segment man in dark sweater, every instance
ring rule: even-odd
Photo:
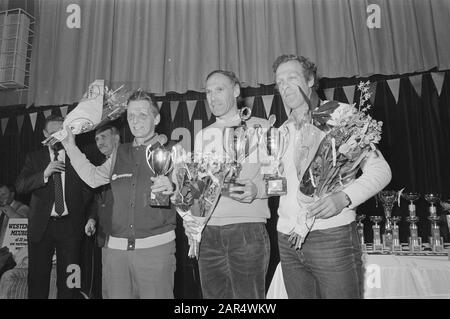
[[[168,194],[173,193],[173,185],[167,176],[155,176],[148,166],[146,160],[146,146],[161,143],[161,138],[154,130],[160,119],[159,111],[152,97],[139,89],[128,99],[127,118],[130,129],[135,138],[132,143],[121,144],[105,163],[97,167],[91,164],[75,145],[73,135],[68,128],[68,137],[62,142],[79,176],[92,188],[111,183],[112,202],[110,215],[111,229],[107,235],[103,261],[104,279],[103,298],[173,298],[174,274],[176,265],[175,258],[175,234],[176,214],[174,210],[167,208],[150,206],[150,192]]]

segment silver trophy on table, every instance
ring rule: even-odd
[[[256,133],[256,129],[247,127],[245,121],[251,116],[251,111],[247,106],[246,108],[241,109],[239,114],[241,119],[241,125],[230,127],[225,127],[223,130],[223,146],[226,156],[226,163],[230,166],[230,170],[223,184],[222,195],[229,196],[231,187],[238,186],[244,186],[244,185],[236,182],[242,168],[242,163],[249,155],[251,142]]]
[[[263,173],[266,186],[266,191],[267,195],[278,196],[287,194],[287,182],[286,178],[280,176],[280,171],[281,159],[286,152],[289,140],[289,131],[286,125],[279,128],[273,127],[275,120],[275,116],[271,115],[269,118],[270,126],[268,129],[260,128],[257,131],[260,140],[262,144],[266,149],[269,156],[270,165],[261,167],[262,174]]]
[[[173,160],[171,151],[162,146],[157,147],[154,149],[152,149],[152,145],[148,145],[146,149],[146,160],[149,167],[152,172],[157,176],[163,176],[168,174],[173,168]],[[148,200],[151,206],[159,207],[164,206],[170,206],[170,195],[163,194],[162,192],[154,193],[153,191],[149,191]]]
[[[394,204],[397,198],[398,192],[390,190],[384,190],[379,193],[378,196],[382,203],[386,221],[385,222],[384,232],[382,236],[383,238],[383,248],[389,250],[393,250],[393,229],[392,212]]]
[[[364,251],[368,250],[367,249],[365,242],[364,233],[364,227],[363,220],[364,220],[366,216],[363,214],[358,214],[356,217],[357,225],[358,226],[356,226],[359,239],[361,248]]]
[[[402,250],[399,233],[399,227],[397,223],[401,221],[402,218],[399,216],[392,216],[393,229],[392,238],[392,250],[395,251],[402,251]]]
[[[420,194],[416,192],[404,192],[401,196],[409,202],[408,209],[409,215],[405,220],[410,224],[409,229],[410,235],[408,240],[409,248],[410,252],[420,252],[422,249],[422,238],[418,236],[418,230],[417,223],[419,222],[419,218],[416,214],[416,207],[414,203],[416,200],[420,198]]]
[[[438,252],[443,251],[443,238],[441,237],[439,223],[440,217],[437,213],[437,209],[435,205],[440,202],[440,195],[435,193],[429,193],[424,195],[425,199],[430,205],[429,210],[430,216],[427,216],[431,223],[431,235],[429,238],[429,242],[431,247],[433,251]]]
[[[383,249],[383,246],[381,240],[381,232],[379,223],[383,220],[383,216],[370,216],[370,220],[375,224],[372,226],[373,234],[373,251],[380,251],[380,253]]]

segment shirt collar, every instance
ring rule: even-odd
[[[240,124],[241,123],[241,119],[239,113],[236,113],[232,118],[228,120],[224,120],[219,118],[216,118],[216,121],[218,125],[223,126],[235,126]]]
[[[137,144],[136,139],[133,140],[133,142],[132,146],[135,147],[143,146],[147,146],[154,143],[159,134],[155,133],[154,135],[146,140],[145,140],[143,144]]]

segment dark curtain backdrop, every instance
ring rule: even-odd
[[[427,192],[440,192],[443,198],[450,198],[450,124],[450,71],[446,71],[441,93],[438,94],[430,73],[423,73],[422,78],[421,96],[416,92],[408,76],[400,77],[399,97],[397,104],[387,81],[400,76],[374,76],[369,78],[376,87],[376,93],[370,113],[377,119],[383,121],[383,135],[380,148],[391,167],[393,175],[392,181],[387,188],[398,190],[405,187],[423,194]],[[0,182],[14,182],[23,164],[26,153],[41,147],[42,132],[45,113],[61,114],[61,107],[28,108],[17,106],[0,110],[0,120],[9,119],[0,140]],[[158,98],[162,120],[157,129],[160,132],[177,139],[180,135],[184,136],[183,144],[192,136],[190,142],[193,146],[194,131],[206,126],[214,121],[214,117],[208,112],[203,93],[190,91],[185,94],[170,93]],[[180,298],[201,298],[196,260],[187,259],[187,243],[180,218],[178,219],[177,230],[177,247],[176,296]],[[238,104],[247,106],[250,100],[253,115],[263,117],[273,114],[277,116],[276,127],[288,119],[281,98],[272,85],[255,88],[244,88],[241,92],[242,98]],[[339,101],[348,102],[348,98],[342,87],[358,84],[360,80],[368,79],[343,78],[339,79],[322,79],[319,94],[323,99],[330,88],[335,88],[333,98]],[[267,225],[271,237],[272,251],[267,284],[269,284],[279,259],[276,237],[276,230],[278,198],[270,198],[271,217]],[[366,215],[365,225],[366,241],[372,242],[371,224],[368,220],[369,216],[383,214],[381,206],[377,207],[374,199],[370,199],[358,208],[358,213]],[[426,242],[429,231],[427,205],[423,197],[417,201],[418,215],[422,221],[419,225],[419,234]],[[77,141],[93,159],[97,155],[92,132],[77,136]],[[127,142],[133,140],[124,116],[115,122],[121,129],[122,141]],[[400,207],[394,207],[394,214],[407,217],[407,203],[403,199]],[[400,225],[401,240],[405,242],[408,235],[408,225],[404,220]],[[33,131],[29,115],[30,111],[37,113],[35,127]],[[264,107],[263,97],[274,94],[271,105]],[[444,238],[449,241],[448,230],[442,222]],[[359,93],[355,90],[353,102],[358,103]],[[70,105],[66,111],[70,112],[74,105]],[[26,202],[28,197],[20,197]],[[438,213],[443,214],[439,208]]]

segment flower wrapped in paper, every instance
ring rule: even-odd
[[[187,222],[194,221],[197,225],[193,238],[188,240],[190,248],[188,255],[192,258],[198,258],[199,246],[201,239],[201,233],[211,217],[218,201],[221,193],[225,178],[229,174],[230,166],[225,162],[223,157],[219,157],[212,154],[197,154],[185,153],[180,149],[178,149],[172,175],[172,179],[176,186],[174,194],[171,198],[171,201],[179,215]]]
[[[314,226],[315,218],[308,216],[308,207],[318,200],[343,189],[356,178],[361,163],[371,151],[377,151],[375,146],[381,140],[382,123],[373,119],[366,112],[371,106],[363,107],[370,97],[369,88],[369,82],[359,84],[358,88],[361,92],[360,105],[359,110],[355,105],[341,104],[333,101],[325,103],[311,112],[310,122],[304,123],[298,129],[294,138],[297,151],[294,160],[296,164],[298,178],[300,182],[297,194],[297,199],[300,207],[295,224],[290,235],[291,242],[296,248],[300,248],[310,230]]]
[[[122,86],[115,90],[111,90],[104,85],[104,80],[96,80],[90,84],[88,89],[78,104],[66,117],[62,127],[68,126],[75,135],[90,131],[108,122],[116,119],[122,115],[125,111],[127,106],[127,102],[132,92],[126,89]],[[53,144],[61,141],[66,137],[67,133],[65,129],[56,132],[42,142],[44,145]]]

